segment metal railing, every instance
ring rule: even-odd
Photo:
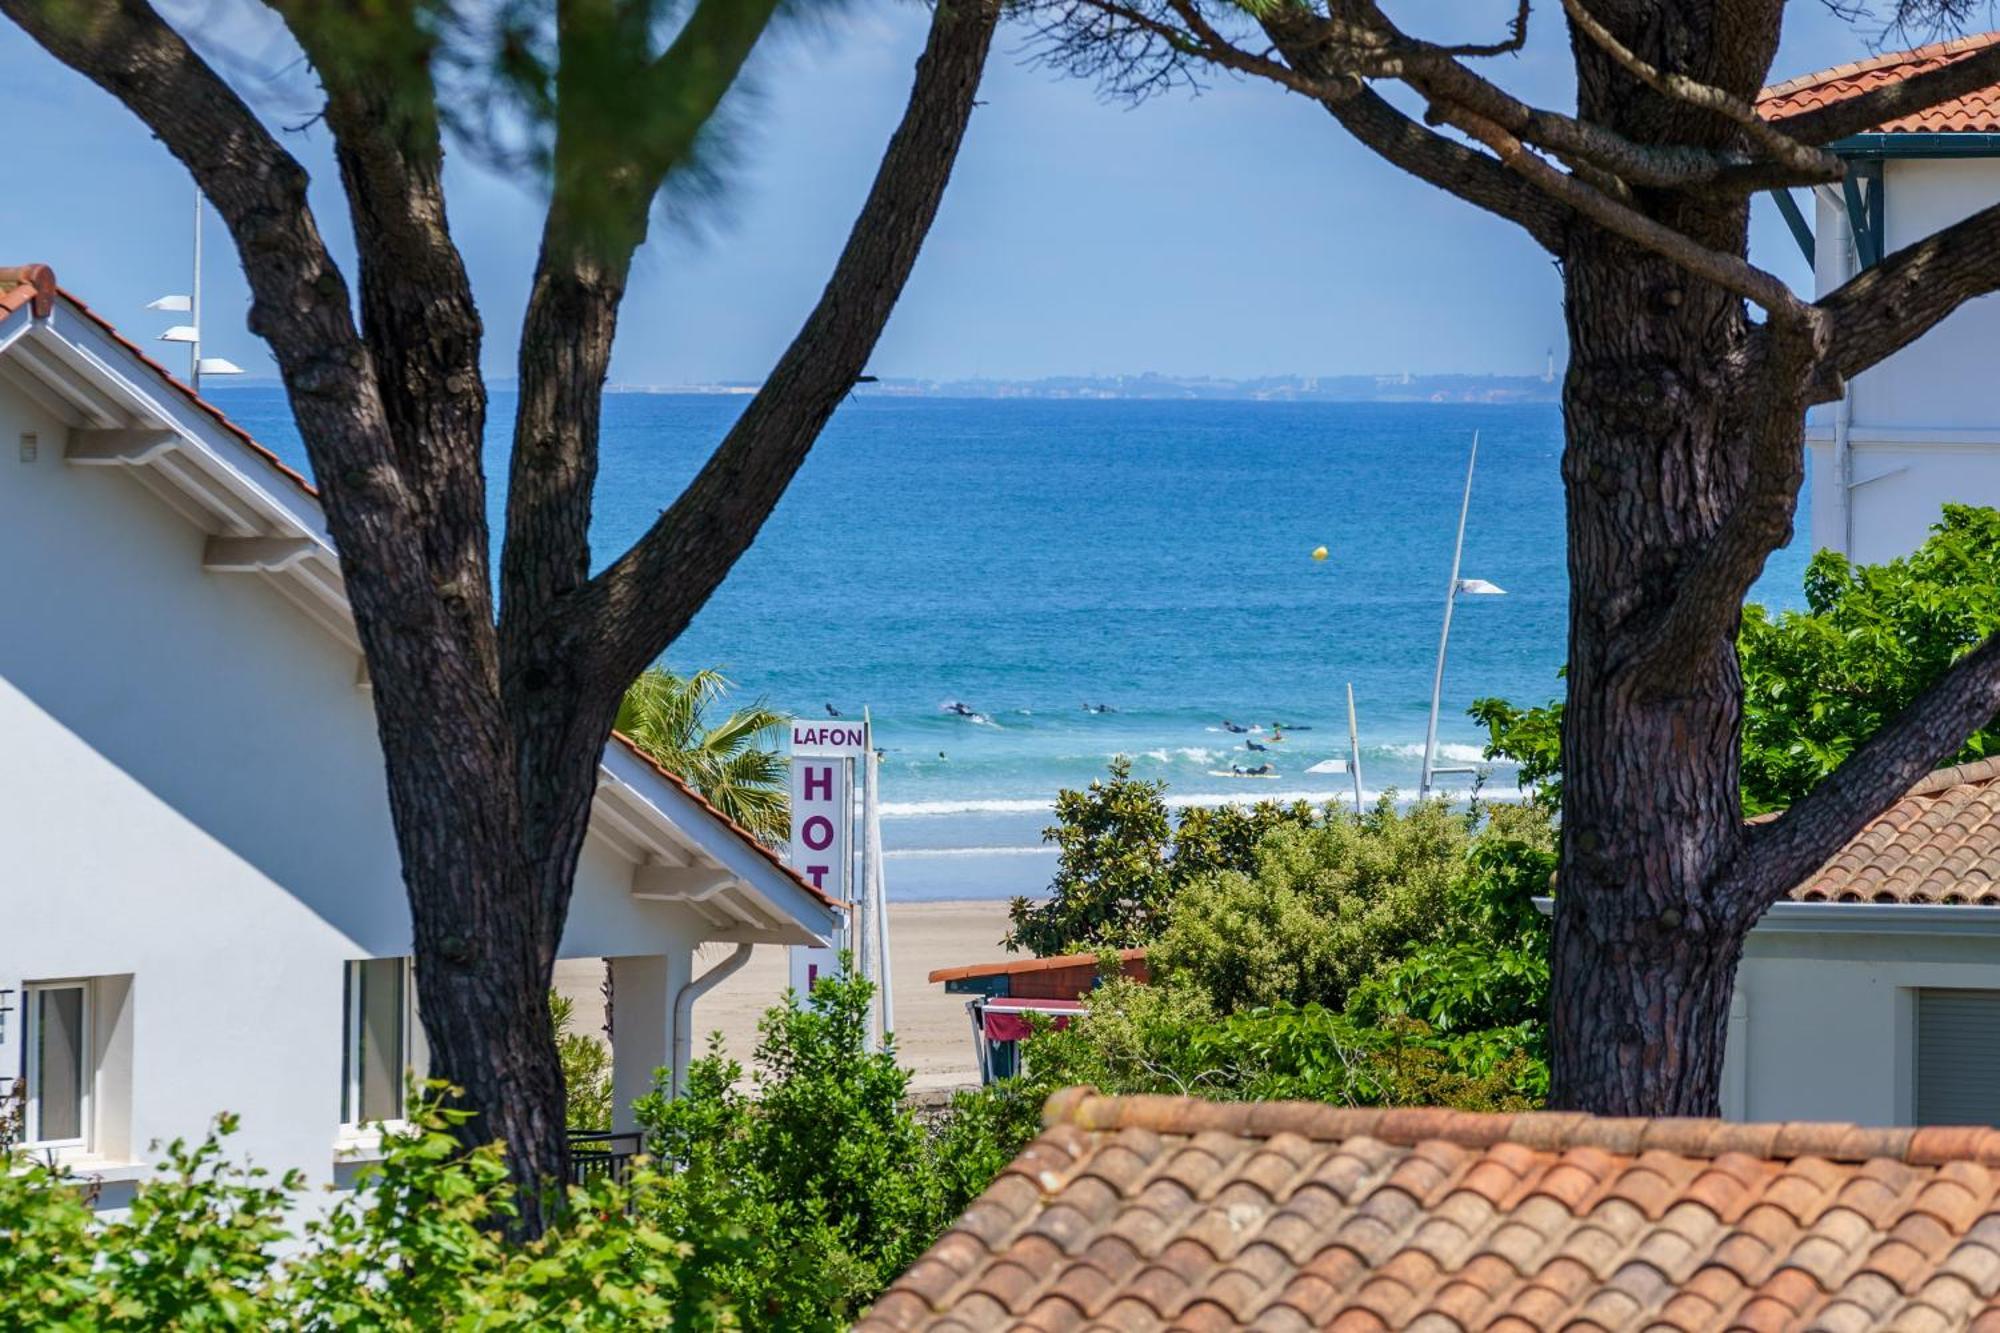
[[[643,1150],[642,1136],[636,1132],[572,1131],[567,1135],[570,1149],[570,1179],[573,1184],[585,1186],[596,1180],[606,1178],[622,1184],[629,1178],[632,1162]]]

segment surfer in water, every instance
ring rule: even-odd
[[[828,701],[824,706],[828,717],[834,719],[839,719],[843,717],[843,713]]]
[[[1249,732],[1250,728],[1237,724],[1227,718],[1222,721],[1222,726],[1225,731],[1235,734],[1245,734]]]
[[[1263,752],[1267,750],[1268,747],[1253,740],[1246,740],[1245,745],[1248,750]]]
[[[1250,767],[1232,764],[1232,773],[1237,776],[1267,776],[1272,774],[1273,767],[1269,762]]]
[[[1085,703],[1082,711],[1095,715],[1111,714],[1117,712],[1112,706],[1105,704],[1091,704]]]

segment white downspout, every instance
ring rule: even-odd
[[[1834,530],[1837,538],[1834,549],[1851,559],[1853,550],[1852,498],[1853,486],[1853,469],[1850,439],[1853,416],[1852,381],[1843,381],[1843,394],[1834,406],[1832,471],[1832,485],[1835,514]],[[1837,280],[1823,288],[1829,291],[1852,279],[1858,271],[1858,257],[1851,222],[1847,214],[1844,199],[1830,191],[1828,198],[1840,200],[1832,210],[1836,220],[1835,259],[1838,269]]]
[[[697,979],[692,979],[681,987],[675,997],[673,1014],[674,1024],[671,1071],[671,1091],[674,1098],[684,1094],[692,1050],[692,1010],[696,1001],[723,981],[737,972],[750,961],[754,945],[742,941],[730,955]]]

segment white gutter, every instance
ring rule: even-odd
[[[674,1000],[674,1030],[670,1086],[672,1097],[683,1096],[692,1050],[692,1009],[697,1000],[738,971],[750,961],[754,946],[747,942],[737,944],[732,954],[697,979],[692,979],[679,989]]]
[[[1757,923],[1752,933],[1780,934],[1833,933],[1923,935],[1984,938],[2000,936],[2000,905],[1913,903],[1799,902],[1786,900],[1773,905]],[[1546,916],[1553,913],[1553,898],[1536,897],[1533,904]]]

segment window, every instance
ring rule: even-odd
[[[346,965],[342,1123],[353,1126],[403,1118],[406,1075],[422,1068],[421,1035],[414,1018],[412,974],[407,958],[357,960]]]
[[[1916,995],[1915,1122],[1923,1125],[2000,1125],[2000,990],[1920,989]]]
[[[30,1145],[51,1147],[87,1147],[91,1123],[93,1073],[91,986],[87,981],[33,983],[24,988],[23,1077],[25,1084],[25,1141]]]

